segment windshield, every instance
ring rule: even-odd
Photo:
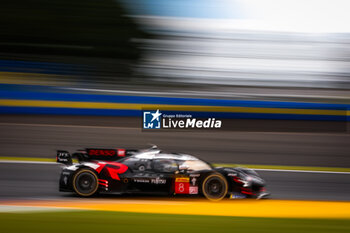
[[[193,171],[208,170],[212,170],[211,166],[208,164],[200,160],[188,160],[184,161],[179,161],[179,166],[185,166],[189,168],[187,169]]]

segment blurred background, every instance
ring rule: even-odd
[[[2,2],[0,22],[0,77],[3,82],[16,82],[86,88],[95,88],[113,90],[142,90],[192,94],[217,97],[222,96],[240,98],[326,98],[341,101],[349,97],[349,30],[349,16],[346,11],[348,3],[342,0],[328,1],[311,1],[235,0],[135,0],[69,1],[59,0],[47,1],[41,0],[32,1],[17,0]]]
[[[213,163],[240,164],[259,169],[275,199],[324,200],[350,200],[349,158],[350,140],[350,17],[349,0],[81,0],[1,0],[0,13],[0,161],[13,161],[0,163],[0,200],[16,198],[55,199],[73,198],[61,195],[57,190],[60,167],[52,164],[57,148],[72,151],[82,148],[146,148],[150,142],[165,150],[192,154]],[[223,131],[142,131],[142,109],[151,105],[160,109],[165,105],[173,106],[198,105],[208,109],[205,114],[224,120]],[[312,222],[302,226],[318,233],[329,228],[320,228],[319,222]],[[285,231],[285,221],[278,226],[268,222],[260,228],[276,226],[276,232]],[[224,107],[227,111],[215,112],[215,107]],[[291,229],[299,225],[292,223],[286,227]],[[345,229],[349,229],[349,222],[344,219]],[[186,221],[180,218],[179,223],[186,225]],[[81,223],[87,223],[86,219],[82,217]],[[29,160],[36,164],[22,162]]]

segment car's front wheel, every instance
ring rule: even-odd
[[[222,175],[218,174],[211,174],[205,178],[202,184],[202,192],[205,197],[210,200],[217,201],[221,200],[222,199],[226,196],[228,189],[228,184],[226,180]]]
[[[79,195],[84,197],[88,197],[93,195],[97,192],[98,188],[98,178],[96,174],[92,171],[87,169],[81,169],[74,175],[73,182],[73,188],[75,192]]]

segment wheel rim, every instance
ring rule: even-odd
[[[227,185],[225,181],[219,177],[213,176],[215,177],[211,177],[205,182],[204,191],[207,198],[215,200],[219,200],[223,198],[226,194],[227,189]]]
[[[88,195],[92,193],[96,190],[97,182],[95,176],[92,174],[87,172],[83,172],[76,177],[75,184],[76,189],[79,194]]]

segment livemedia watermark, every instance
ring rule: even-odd
[[[195,117],[191,114],[162,112],[162,111],[158,109],[156,110],[143,110],[143,129],[147,130],[148,129],[218,129],[222,128],[222,120],[214,118],[215,117],[201,118]]]

